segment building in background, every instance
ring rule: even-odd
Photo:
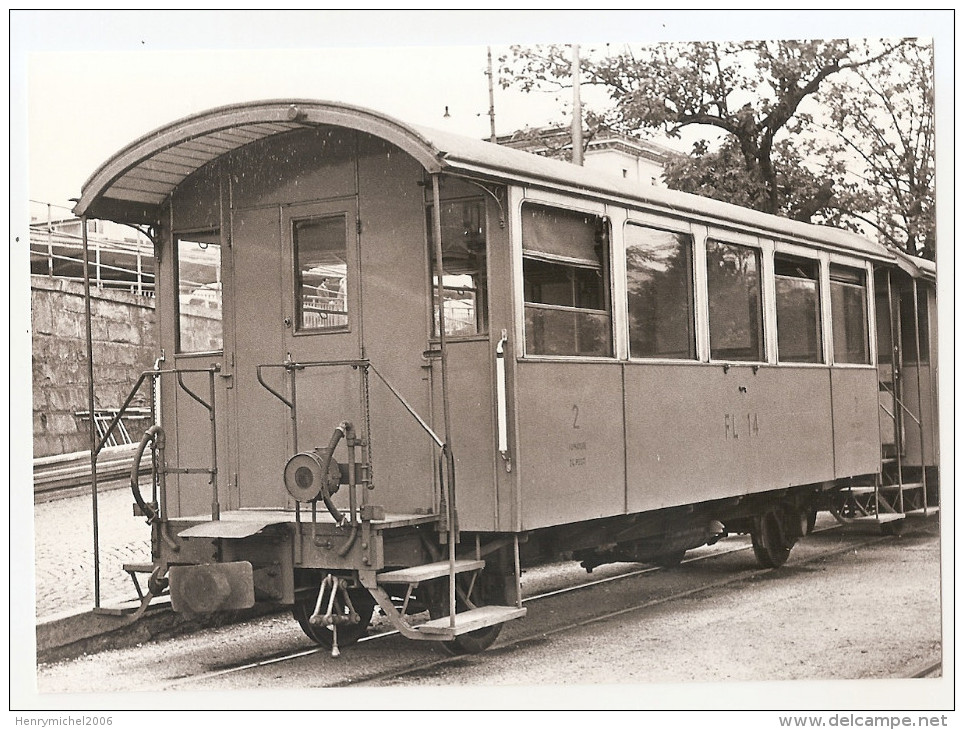
[[[672,149],[647,140],[643,140],[601,128],[588,140],[584,153],[584,166],[602,172],[607,172],[616,177],[630,180],[646,185],[663,186],[662,175],[667,158],[676,152]],[[568,127],[548,127],[523,130],[497,138],[498,144],[544,156],[571,159],[571,133]]]

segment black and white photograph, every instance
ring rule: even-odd
[[[549,722],[586,723],[571,711],[631,710],[658,727],[709,721],[729,727],[948,727],[954,724],[954,10],[134,10],[9,10],[10,78],[9,408],[10,412],[10,726],[162,727],[187,724],[277,721],[383,721],[384,712],[544,711]]]

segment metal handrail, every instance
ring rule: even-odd
[[[346,360],[295,362],[272,364],[263,364],[256,366],[257,379],[262,386],[285,404],[290,409],[295,409],[295,404],[266,383],[263,378],[262,370],[266,368],[281,368],[291,372],[316,367],[341,366],[360,367],[373,372],[386,386],[389,390],[436,444],[440,448],[445,448],[445,443],[405,399],[393,385],[381,374],[369,359],[348,359]]]
[[[123,404],[117,411],[96,447],[91,453],[92,466],[96,467],[96,459],[111,437],[112,433],[145,381],[149,378],[155,381],[162,375],[175,374],[177,378],[179,386],[208,411],[211,428],[211,469],[172,468],[162,465],[161,469],[166,473],[208,473],[211,477],[212,499],[212,520],[218,520],[220,516],[217,477],[217,444],[214,375],[220,371],[220,365],[215,363],[206,368],[180,368],[147,370],[141,373]],[[209,376],[210,404],[188,388],[184,383],[182,377],[185,373],[207,373]],[[158,471],[155,464],[152,469]],[[164,513],[167,505],[163,505]]]
[[[195,368],[156,370],[148,370],[141,373],[121,407],[116,412],[108,427],[104,430],[104,434],[91,455],[95,458],[105,446],[123,415],[125,414],[134,398],[146,379],[150,377],[154,378],[166,374],[177,374],[179,383],[183,389],[210,411],[215,407],[207,404],[183,385],[180,374],[189,373],[208,373],[212,375],[220,371],[220,366],[216,364],[208,368]]]
[[[442,490],[440,508],[446,516],[446,524],[451,520],[447,512],[447,504],[451,501],[446,499],[445,492],[447,485],[450,489],[455,468],[449,447],[435,432],[382,373],[381,374],[368,358],[322,361],[270,363],[256,365],[256,374],[258,382],[269,392],[288,407],[294,432],[295,450],[297,450],[297,429],[296,372],[310,368],[346,366],[373,372],[428,435],[440,450],[441,456],[445,457],[449,478],[440,480],[440,485]],[[292,395],[290,399],[272,387],[264,380],[263,371],[270,368],[284,369],[290,374]],[[296,502],[296,513],[300,520],[300,507]],[[350,498],[354,500],[354,490],[350,486]],[[366,432],[365,437],[370,443],[371,435]]]
[[[886,383],[882,381],[878,381],[885,391],[889,393],[894,400],[909,417],[921,428],[921,422],[905,404],[899,398],[894,391],[889,388]],[[881,404],[880,406],[890,418],[896,420],[896,415],[891,413]]]

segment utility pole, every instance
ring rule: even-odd
[[[572,48],[573,106],[572,131],[572,163],[578,165],[583,165],[583,140],[581,112],[580,85],[580,71],[579,46],[575,43]]]
[[[497,140],[496,133],[495,120],[493,68],[492,61],[491,47],[487,47],[488,71],[487,69],[488,80],[489,108],[488,112],[490,120],[490,141],[495,144]]]

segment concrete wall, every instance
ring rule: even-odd
[[[89,422],[76,416],[76,412],[89,410],[88,399],[85,312],[82,284],[43,276],[31,276],[33,406],[33,456],[38,457],[90,449]],[[120,407],[140,373],[151,368],[158,353],[154,329],[154,299],[120,291],[104,289],[93,291],[92,308],[95,392],[95,408],[115,409]],[[148,422],[128,421],[133,439],[138,439]],[[147,385],[132,406],[149,407]]]

